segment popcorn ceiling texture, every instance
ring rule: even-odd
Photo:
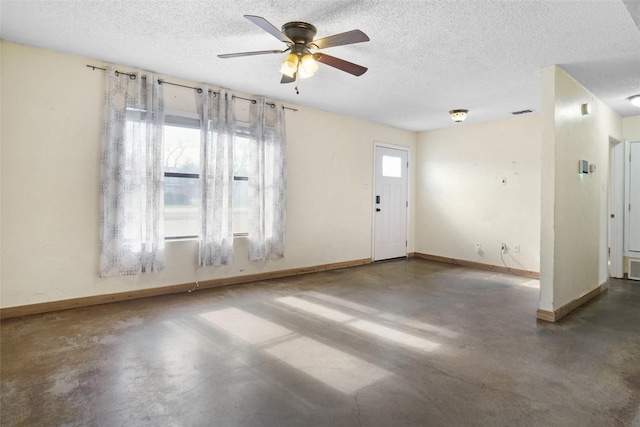
[[[187,1],[0,1],[1,17],[0,37],[8,41],[80,55],[90,59],[154,71],[165,75],[209,84],[244,93],[268,97],[415,131],[454,126],[446,112],[457,107],[471,110],[466,124],[512,116],[511,111],[540,109],[540,68],[557,64],[624,117],[640,114],[625,98],[640,92],[640,31],[636,25],[638,8],[628,1],[408,1]],[[314,77],[299,82],[300,94],[296,95],[293,84],[280,85],[279,63],[285,54],[225,59],[216,58],[216,54],[284,48],[282,43],[244,18],[244,14],[260,15],[277,27],[295,20],[313,23],[318,29],[318,38],[358,28],[370,36],[370,42],[327,49],[326,53],[370,68],[362,77],[355,77],[322,64]]]

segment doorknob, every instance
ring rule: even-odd
[[[380,197],[378,194],[376,197],[376,204],[380,204]]]
[[[380,212],[382,210],[380,208],[376,208],[376,212]]]

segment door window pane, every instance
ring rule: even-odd
[[[402,178],[402,161],[401,157],[384,155],[382,157],[382,176],[387,177]]]

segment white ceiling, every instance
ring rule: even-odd
[[[236,1],[18,1],[0,0],[1,38],[13,42],[50,49],[212,85],[416,131],[453,126],[448,110],[463,107],[471,111],[466,123],[475,123],[511,116],[511,112],[525,109],[540,110],[540,68],[556,63],[623,116],[640,115],[640,109],[631,105],[626,98],[640,92],[640,3],[636,0],[552,0],[521,0],[385,1],[381,0],[331,1],[240,0]],[[306,21],[318,27],[318,38],[354,29],[363,30],[372,41],[327,49],[326,53],[370,68],[358,78],[322,64],[314,77],[299,82],[300,94],[296,95],[293,84],[280,85],[279,63],[285,54],[219,59],[216,54],[258,50],[282,49],[286,46],[242,16],[246,14],[262,16],[278,28],[288,21]]]

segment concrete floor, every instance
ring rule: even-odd
[[[5,320],[1,326],[1,425],[164,426],[580,426],[640,426],[640,282],[612,280],[608,291],[556,324],[535,321],[539,282],[531,279],[413,259],[249,284]]]

